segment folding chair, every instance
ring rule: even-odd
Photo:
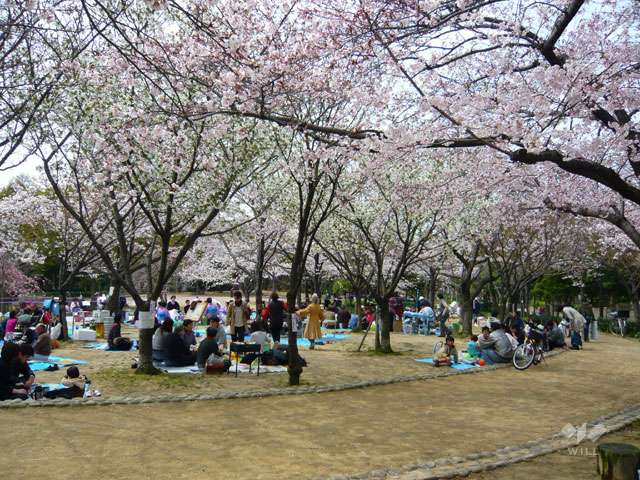
[[[261,345],[257,344],[231,343],[230,346],[230,352],[236,352],[235,374],[236,378],[238,374],[238,366],[241,355],[242,354],[254,353],[258,361],[257,372],[258,377],[259,375],[261,358],[262,356]],[[251,363],[249,366],[251,373]]]

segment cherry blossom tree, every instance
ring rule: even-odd
[[[132,297],[139,311],[146,312],[154,307],[147,302],[157,298],[197,239],[206,232],[237,192],[251,182],[253,173],[261,169],[270,158],[264,132],[253,123],[209,118],[198,121],[182,120],[157,111],[157,101],[152,88],[132,72],[121,71],[119,75],[112,75],[114,68],[118,68],[118,58],[104,54],[70,67],[82,89],[58,104],[41,134],[52,146],[48,149],[40,148],[45,173],[57,197],[73,220],[82,228],[113,280],[126,289]],[[151,327],[140,329],[140,371],[152,373],[151,352]],[[151,274],[151,265],[157,266],[147,283],[146,300],[134,281],[133,274],[145,266]],[[67,188],[59,181],[62,174],[75,188]],[[112,238],[116,241],[117,248],[111,248]]]

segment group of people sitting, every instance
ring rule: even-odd
[[[80,375],[78,367],[72,366],[67,369],[67,373],[61,381],[63,388],[45,392],[41,386],[35,384],[36,377],[29,365],[29,361],[37,358],[32,345],[25,342],[17,343],[8,341],[3,344],[0,354],[0,401],[14,399],[26,400],[31,396],[35,398],[67,398],[82,397],[85,393],[86,377]]]
[[[542,342],[543,349],[547,351],[559,348],[567,348],[566,339],[567,333],[556,320],[548,320],[544,326],[536,325],[532,320],[526,324],[517,313],[506,318],[504,322],[499,321],[494,313],[485,326],[482,327],[480,336],[476,335],[471,335],[467,343],[463,355],[459,355],[455,345],[455,338],[449,334],[440,347],[434,353],[433,361],[435,366],[450,365],[460,361],[465,363],[480,364],[508,363],[512,361],[515,351],[525,340],[530,329],[535,329]],[[582,335],[585,323],[584,317],[570,305],[561,308],[561,314],[566,324],[571,340],[571,349],[582,349]]]

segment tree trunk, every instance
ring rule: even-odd
[[[113,288],[113,292],[109,298],[107,306],[108,310],[110,311],[112,316],[120,311],[120,300],[121,286],[120,282],[116,279],[112,277],[110,283]]]
[[[433,267],[429,267],[429,290],[428,294],[429,300],[432,306],[435,304],[438,271]]]
[[[467,282],[462,282],[459,286],[460,305],[463,334],[469,336],[472,332],[473,301],[470,284]]]
[[[256,262],[255,277],[255,298],[256,312],[261,312],[263,281],[264,255],[264,245],[265,243],[264,238],[261,237],[259,242]]]
[[[603,480],[624,480],[637,478],[637,472],[640,466],[640,450],[633,445],[620,443],[604,443],[597,446],[597,451],[598,455],[597,464],[597,470]]]
[[[61,336],[62,340],[68,340],[68,327],[66,319],[66,304],[67,300],[66,291],[64,288],[59,291],[60,301],[60,319],[62,328],[61,331]]]
[[[389,297],[385,297],[378,299],[378,303],[380,306],[381,319],[380,332],[380,342],[379,349],[377,345],[375,350],[384,353],[392,353],[390,334],[392,322],[392,315],[389,309]]]
[[[296,386],[300,384],[300,377],[303,371],[302,364],[302,360],[299,355],[297,343],[297,331],[293,329],[292,314],[295,313],[295,302],[297,294],[294,288],[287,293],[287,302],[289,309],[289,314],[287,318],[288,328],[288,363],[289,385],[292,386]],[[299,280],[298,282],[298,291],[299,289]]]
[[[154,331],[154,328],[139,328],[139,338],[138,342],[139,348],[139,358],[138,367],[135,373],[148,374],[157,374],[161,372],[153,366],[152,355],[152,339]],[[153,311],[152,305],[156,303],[152,301],[147,301],[145,302],[140,299],[136,299],[136,306],[139,312],[149,312]]]

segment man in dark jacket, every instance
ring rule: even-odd
[[[184,328],[181,326],[175,328],[174,332],[170,334],[164,339],[165,359],[165,364],[168,366],[180,367],[193,365],[196,360],[196,353],[191,351],[185,344],[183,339],[184,335]]]
[[[207,360],[211,354],[219,355],[220,354],[216,337],[217,335],[217,329],[212,327],[208,327],[206,331],[206,339],[201,342],[198,348],[197,355],[197,364],[199,368],[205,368]]]

